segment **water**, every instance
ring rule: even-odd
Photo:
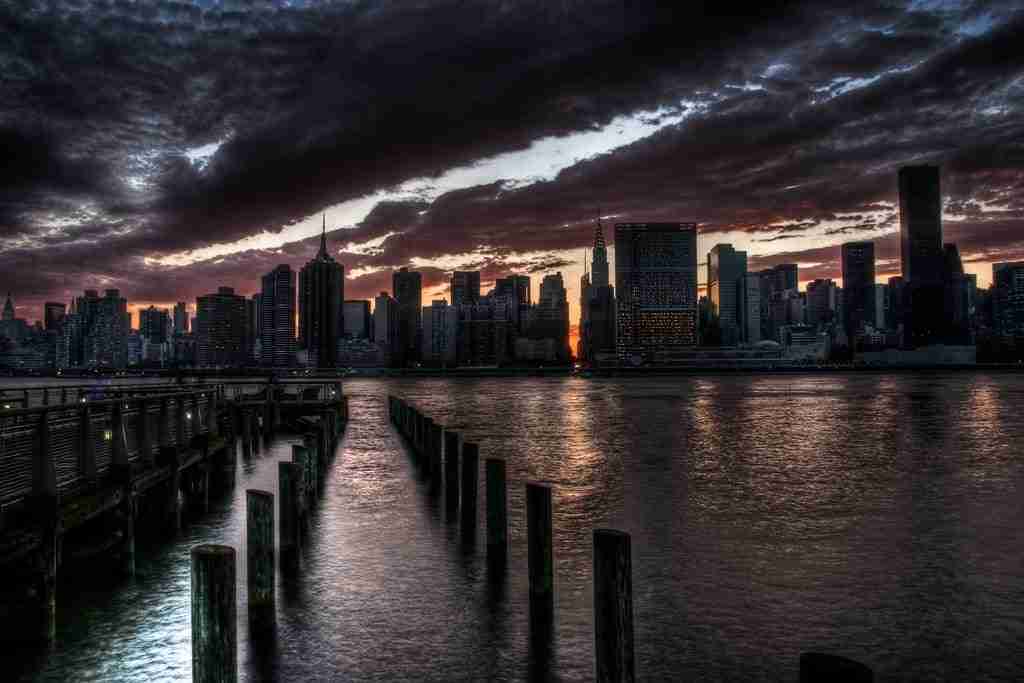
[[[756,376],[648,379],[363,379],[346,382],[352,417],[315,516],[300,582],[278,588],[277,636],[272,643],[251,643],[245,617],[245,590],[239,590],[239,667],[243,679],[315,680],[587,680],[593,677],[591,530],[606,525],[633,534],[637,667],[641,680],[796,680],[798,654],[811,649],[843,654],[872,665],[880,680],[1019,680],[1024,678],[1024,532],[1024,464],[1022,460],[1024,377],[980,374]],[[137,579],[100,585],[94,580],[63,586],[58,598],[58,642],[48,656],[14,661],[39,680],[182,680],[190,676],[189,547],[206,541],[235,545],[244,559],[244,489],[276,489],[276,460],[290,458],[290,442],[284,439],[240,467],[236,487],[175,540],[140,551]],[[417,475],[386,417],[386,394],[403,395],[480,445],[481,456],[508,460],[511,549],[505,588],[493,588],[486,576],[482,523],[475,548],[468,548]],[[553,483],[557,622],[548,647],[529,638],[523,481]],[[482,466],[478,520],[484,520]],[[245,561],[239,563],[239,586],[245,586]]]

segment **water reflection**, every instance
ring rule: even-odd
[[[739,375],[632,380],[526,379],[355,380],[345,384],[354,420],[326,480],[293,575],[279,571],[276,618],[270,631],[251,630],[244,608],[244,570],[240,565],[240,662],[243,679],[588,680],[592,678],[591,529],[612,525],[633,533],[637,668],[642,680],[795,680],[798,653],[813,646],[869,662],[882,679],[1015,680],[1024,672],[1014,654],[1024,633],[1021,575],[1024,468],[1014,448],[1024,434],[1017,412],[1024,396],[1024,380],[1014,375]],[[282,439],[239,463],[236,484],[171,542],[141,548],[135,582],[74,582],[60,592],[58,644],[44,659],[18,658],[40,680],[187,679],[190,671],[188,548],[201,541],[235,544],[244,558],[244,489],[276,490],[277,460],[291,458],[291,441]],[[480,447],[480,463],[493,456],[507,460],[510,547],[507,567],[496,574],[487,570],[484,543],[465,543],[458,526],[444,523],[439,502],[386,419],[384,396],[400,393]],[[527,599],[524,482],[554,481],[556,604],[552,621],[532,623]],[[482,531],[487,492],[480,473],[474,540]]]

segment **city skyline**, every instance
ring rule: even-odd
[[[1020,260],[1024,252],[1020,199],[1019,50],[1013,49],[1024,20],[1015,6],[863,6],[853,22],[845,11],[792,6],[746,24],[705,10],[698,29],[680,29],[687,11],[635,5],[626,29],[614,2],[589,8],[586,23],[566,8],[524,10],[482,27],[446,6],[426,4],[421,22],[402,9],[311,8],[297,2],[268,33],[264,6],[229,17],[215,6],[159,18],[95,9],[70,17],[3,11],[12,35],[59,35],[56,52],[44,63],[21,41],[2,48],[11,64],[32,64],[19,73],[13,99],[34,124],[14,124],[12,105],[0,105],[3,145],[14,161],[3,173],[0,260],[23,319],[40,319],[45,301],[68,301],[83,288],[119,288],[135,311],[154,304],[165,309],[228,285],[242,293],[258,290],[257,277],[285,260],[297,268],[316,254],[322,211],[332,216],[331,255],[346,267],[346,297],[371,299],[401,266],[422,272],[425,302],[443,291],[446,272],[479,269],[486,284],[511,273],[529,273],[535,289],[545,273],[563,272],[573,321],[579,320],[578,285],[597,210],[607,222],[698,221],[698,254],[722,242],[748,253],[751,271],[790,261],[800,265],[802,282],[839,276],[841,242],[873,240],[880,283],[899,272],[897,167],[922,161],[943,166],[944,237],[959,245],[965,269],[987,287],[993,262]],[[496,65],[516,84],[499,93],[470,73],[445,70],[451,50],[520,43],[545,55],[544,68],[512,55]],[[211,57],[201,37],[230,20],[241,23],[221,44],[252,66],[254,82],[278,95],[240,91],[218,59],[185,60],[183,45]],[[298,42],[326,45],[340,34],[349,51],[326,47],[316,57],[298,50],[284,72],[267,71],[260,57]],[[96,69],[87,66],[107,38],[149,47]],[[423,29],[433,19],[456,27],[453,42]],[[393,71],[413,63],[424,77],[415,89]],[[421,152],[421,143],[457,122],[459,133]],[[152,44],[129,39],[147,34],[156,20],[169,28]],[[332,92],[353,93],[359,106],[340,106]],[[151,68],[148,82],[133,76],[132,61]],[[256,49],[241,40],[246,32],[265,38]],[[98,102],[124,100],[113,116]],[[591,70],[611,75],[599,85],[587,79]],[[375,40],[387,27],[401,38]],[[624,50],[630,44],[648,44],[650,51]]]

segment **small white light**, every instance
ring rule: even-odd
[[[11,405],[9,404],[4,404],[4,409],[10,409],[11,407]]]
[[[83,396],[80,400],[81,403],[86,403],[87,398]]]
[[[192,414],[189,410],[189,412],[186,412],[185,415],[186,419],[191,420],[192,418]]]
[[[112,439],[112,430],[108,429],[104,431],[104,440],[107,441],[111,441]]]

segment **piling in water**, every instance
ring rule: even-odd
[[[489,567],[495,569],[503,567],[507,559],[508,536],[506,466],[504,459],[488,458],[485,463],[486,473],[487,536],[487,557]]]
[[[459,504],[459,477],[458,473],[459,463],[459,436],[458,432],[448,430],[444,431],[444,490],[447,521],[455,520]]]
[[[295,463],[279,462],[279,481],[278,500],[279,524],[280,531],[279,546],[281,555],[282,567],[292,565],[297,558],[299,539],[299,488],[301,473],[300,467]]]
[[[631,682],[635,679],[631,553],[631,540],[629,534],[612,529],[598,529],[593,532],[593,568],[596,680],[600,682]]]
[[[293,444],[292,449],[292,462],[296,465],[298,472],[298,479],[296,484],[297,490],[297,508],[300,518],[305,515],[310,503],[308,494],[309,478],[309,453],[305,446],[297,444]]]
[[[218,683],[237,680],[236,572],[235,551],[232,547],[220,545],[201,545],[192,548],[191,589],[192,635],[192,678],[195,683]]]
[[[840,656],[814,652],[808,652],[800,654],[800,683],[872,683],[874,679],[872,670],[860,662]]]
[[[553,556],[552,543],[552,494],[550,486],[528,482],[526,486],[528,539],[528,567],[531,619],[548,619],[553,612],[554,600]]]
[[[467,442],[463,444],[461,460],[461,527],[463,539],[471,542],[475,540],[476,528],[477,498],[479,462],[478,448],[475,443]]]
[[[247,563],[248,605],[251,617],[257,611],[273,611],[275,597],[275,554],[274,531],[274,497],[272,493],[260,490],[248,489],[247,494]]]

